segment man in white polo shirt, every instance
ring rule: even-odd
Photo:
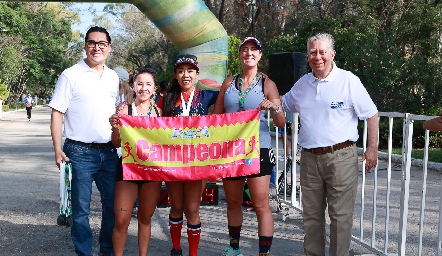
[[[88,30],[85,39],[85,46],[86,58],[75,65],[65,70],[60,76],[56,85],[52,99],[49,105],[52,109],[51,120],[51,134],[54,148],[56,165],[59,166],[62,161],[72,163],[72,209],[73,224],[71,228],[71,235],[77,255],[92,256],[93,237],[89,221],[90,206],[92,190],[92,185],[94,181],[101,195],[102,211],[102,219],[99,237],[100,255],[113,255],[112,236],[115,221],[114,208],[114,198],[115,178],[118,159],[117,151],[111,142],[111,128],[108,119],[114,113],[118,93],[119,79],[115,71],[105,66],[105,61],[111,49],[111,39],[107,31],[100,27],[93,27]],[[62,149],[62,133],[66,138]],[[64,117],[64,130],[62,129]]]
[[[313,71],[301,77],[295,84],[291,90],[282,97],[284,111],[290,113],[299,112],[301,126],[299,134],[299,144],[303,148],[300,161],[300,180],[302,191],[303,219],[305,227],[304,249],[305,255],[325,255],[325,212],[327,204],[330,218],[330,248],[329,255],[336,256],[348,255],[350,247],[354,208],[358,182],[358,157],[355,143],[358,139],[358,119],[367,120],[368,128],[368,147],[361,160],[366,160],[366,172],[377,165],[378,139],[378,110],[358,77],[348,71],[338,68],[334,62],[335,53],[333,36],[326,33],[318,33],[308,38],[307,44],[308,62]]]

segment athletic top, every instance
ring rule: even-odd
[[[265,98],[263,90],[263,79],[261,75],[259,79],[255,84],[246,96],[244,100],[244,110],[256,109],[259,105]],[[225,93],[224,102],[224,106],[226,113],[238,112],[239,108],[239,91],[236,86],[236,80],[239,76],[235,76],[230,85],[227,89]],[[271,139],[269,131],[269,128],[266,116],[267,116],[267,110],[261,110],[260,113],[260,148],[272,148]]]

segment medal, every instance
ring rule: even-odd
[[[195,89],[193,89],[192,94],[191,92],[187,105],[184,100],[183,93],[181,93],[181,103],[183,111],[182,115],[185,116],[189,116],[190,112],[191,105],[194,95]]]

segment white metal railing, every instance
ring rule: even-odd
[[[280,177],[283,177],[283,184],[285,184],[282,193],[280,193],[282,203],[286,205],[299,211],[302,211],[301,201],[302,195],[298,180],[299,175],[299,171],[296,163],[300,153],[297,145],[298,137],[299,117],[298,113],[292,113],[293,126],[292,131],[290,139],[291,157],[291,166],[287,162],[289,161],[285,155],[286,150],[283,142],[282,147],[284,154],[283,164],[284,165],[280,166],[279,149],[279,140],[286,141],[287,131],[285,126],[282,134],[279,134],[277,127],[276,130],[275,135],[276,157],[278,160],[276,164],[276,177],[275,177],[277,189],[278,193],[280,190],[280,185],[278,181]],[[287,216],[293,216],[293,214],[284,214],[283,217],[284,221]],[[288,166],[291,170],[285,170]],[[284,175],[280,172],[286,172],[286,175]],[[290,191],[287,191],[289,187],[288,184],[290,185]],[[295,214],[296,217],[300,216],[299,214]]]
[[[386,112],[379,112],[379,119],[388,118],[388,124],[387,153],[378,153],[384,155],[382,164],[387,166],[379,171],[379,165],[368,173],[360,172],[361,177],[358,190],[359,194],[356,205],[352,240],[370,251],[379,255],[435,255],[442,256],[442,182],[439,173],[431,172],[431,186],[428,186],[428,159],[429,131],[425,131],[425,141],[424,154],[422,162],[422,168],[411,165],[414,160],[411,156],[413,137],[413,125],[416,120],[424,121],[434,118],[434,116],[413,115],[408,113]],[[287,184],[281,194],[283,204],[292,209],[302,212],[301,200],[302,192],[299,188],[299,199],[297,193],[299,171],[296,164],[296,156],[299,155],[297,144],[299,114],[295,113],[292,118],[294,123],[291,135],[291,146],[293,159],[291,171],[284,178],[290,178],[291,184],[291,194],[287,193]],[[392,154],[393,129],[395,120],[401,120],[403,133],[402,156],[396,156]],[[279,140],[282,135],[282,142],[287,131],[280,135],[276,128],[276,156],[279,157]],[[367,141],[367,125],[364,121],[363,140],[363,147],[360,153],[365,152]],[[282,167],[277,162],[276,171],[276,182],[286,167],[286,158]],[[283,212],[283,220],[294,215]],[[432,194],[430,199],[426,198],[429,190]],[[392,169],[397,169],[400,164],[400,173]],[[362,165],[362,170],[365,170],[365,161]],[[367,196],[371,196],[371,200],[367,200]],[[435,190],[440,193],[434,195]],[[294,216],[299,217],[299,212]],[[283,142],[283,152],[285,151]],[[436,228],[438,232],[436,237]]]

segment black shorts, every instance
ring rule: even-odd
[[[260,148],[260,172],[257,174],[247,175],[249,176],[234,177],[224,178],[227,180],[239,180],[247,178],[261,177],[262,176],[271,175],[274,167],[276,163],[276,159],[274,155],[273,150],[272,148]]]
[[[125,181],[134,183],[140,186],[143,184],[148,183],[153,181],[139,180],[123,180],[123,172],[122,163],[122,159],[120,156],[118,163],[116,175],[116,182],[121,181]]]

